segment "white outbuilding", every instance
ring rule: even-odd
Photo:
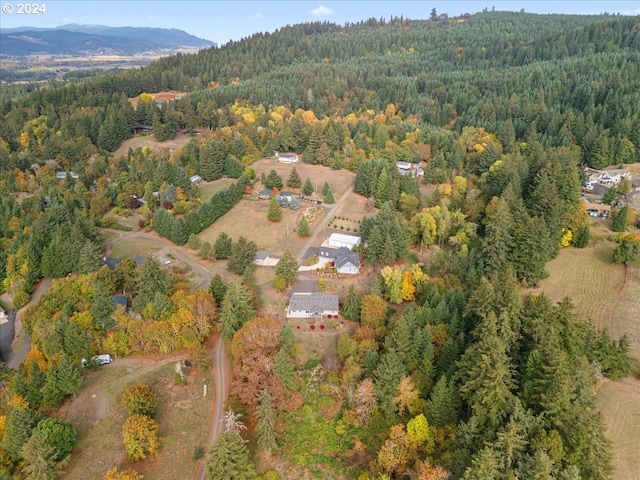
[[[328,241],[328,246],[337,248],[341,247],[345,247],[351,250],[355,247],[361,245],[361,237],[357,236],[350,235],[338,233],[334,233],[329,236]]]

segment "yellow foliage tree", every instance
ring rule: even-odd
[[[135,461],[151,457],[157,456],[160,448],[160,440],[157,434],[159,428],[157,423],[152,419],[144,415],[138,414],[134,414],[127,419],[123,427],[123,437],[124,445],[130,460]]]
[[[132,469],[120,470],[116,467],[108,471],[103,478],[103,480],[142,480],[143,476],[139,474],[139,473]]]
[[[573,238],[573,235],[571,230],[566,230],[562,237],[561,241],[561,245],[562,247],[566,247],[570,246]]]
[[[404,301],[413,301],[415,298],[415,294],[416,288],[413,283],[412,276],[412,272],[408,271],[403,272],[402,287],[402,297]]]

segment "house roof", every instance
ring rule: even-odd
[[[308,311],[313,312],[317,311],[321,312],[328,311],[338,311],[339,307],[339,302],[338,295],[333,294],[315,293],[294,293],[291,298],[289,306],[289,310],[298,311]]]
[[[103,257],[103,261],[105,265],[107,265],[109,269],[114,270],[115,270],[116,266],[123,260],[119,259],[107,257]]]
[[[272,190],[267,188],[260,191],[258,193],[259,196],[267,196],[271,195],[272,191]]]
[[[357,236],[350,235],[338,233],[332,233],[329,237],[329,242],[337,242],[346,243],[354,245],[359,245],[361,241],[361,237]]]
[[[118,295],[112,295],[112,300],[115,305],[123,305],[126,309],[127,305],[127,297],[124,295],[120,295],[116,294]]]
[[[336,268],[340,268],[347,265],[347,264],[351,264],[355,267],[359,268],[361,266],[358,254],[345,247],[341,247],[337,252],[335,259],[335,264]]]
[[[254,260],[266,260],[268,257],[269,259],[269,253],[266,251],[257,251],[255,255],[254,256]]]

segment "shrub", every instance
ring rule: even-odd
[[[15,309],[18,309],[24,306],[29,302],[30,296],[28,293],[23,290],[19,290],[14,294],[13,299],[13,305]]]

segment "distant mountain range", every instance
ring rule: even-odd
[[[66,55],[82,55],[113,54],[130,55],[149,52],[176,50],[182,47],[203,48],[214,46],[213,42],[191,35],[181,30],[143,27],[111,27],[99,25],[88,25],[69,24],[50,29],[27,27],[19,27],[7,29],[0,29],[0,56],[11,57],[22,57],[41,54]]]

